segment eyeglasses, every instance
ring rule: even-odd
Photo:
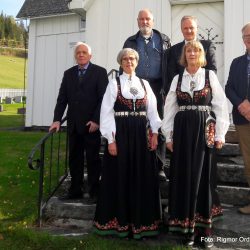
[[[249,40],[250,38],[250,34],[248,35],[243,35],[243,39],[245,40]]]
[[[121,59],[123,60],[121,61],[133,61],[137,59],[134,57],[125,57]]]

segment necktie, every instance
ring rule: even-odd
[[[85,75],[86,69],[84,67],[83,69],[79,69],[79,77],[83,77],[84,73]]]

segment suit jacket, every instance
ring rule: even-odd
[[[54,113],[54,121],[61,121],[62,117],[67,106],[68,106],[67,115],[67,125],[70,132],[76,129],[78,133],[85,133],[87,130],[86,124],[89,120],[99,124],[100,112],[101,105],[102,99],[106,89],[108,82],[108,78],[106,69],[94,64],[90,63],[86,71],[81,82],[79,81],[78,74],[78,66],[74,66],[64,72],[64,74],[60,88]]]
[[[247,75],[247,66],[248,64],[247,55],[243,55],[234,59],[231,64],[228,78],[227,83],[225,87],[225,92],[227,97],[231,102],[233,105],[233,112],[232,110],[233,120],[234,124],[239,125],[246,124],[250,122],[246,119],[239,113],[238,108],[239,104],[243,102],[246,99],[250,100],[250,88]]]
[[[183,73],[184,69],[184,67],[179,64],[179,62],[185,42],[185,41],[179,42],[181,43],[176,44],[169,49],[167,60],[168,60],[167,77],[166,84],[164,87],[165,93],[168,93],[172,81],[175,75],[182,73]],[[216,48],[212,42],[208,40],[200,40],[200,41],[203,46],[205,52],[207,64],[205,67],[206,69],[213,70],[216,74],[217,70],[215,52]]]

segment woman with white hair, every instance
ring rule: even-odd
[[[120,51],[118,55],[117,60],[123,70],[123,74],[117,78],[110,81],[106,90],[101,107],[100,124],[100,130],[102,134],[107,140],[107,145],[104,157],[101,184],[94,222],[95,231],[99,234],[104,235],[116,235],[120,237],[126,237],[130,236],[137,239],[147,236],[153,236],[158,234],[158,226],[161,218],[160,213],[160,203],[155,151],[158,143],[158,130],[162,124],[158,114],[156,99],[148,82],[138,78],[135,74],[135,69],[138,64],[139,56],[135,50],[127,48]],[[148,122],[152,132],[150,139],[147,134]]]

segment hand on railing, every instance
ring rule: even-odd
[[[60,125],[62,124],[58,121],[56,121],[52,123],[49,129],[49,132],[52,132],[54,129],[56,133],[57,132],[60,130]]]

